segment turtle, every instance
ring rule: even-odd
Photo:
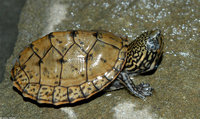
[[[98,30],[89,31],[85,30],[75,30],[59,31],[50,33],[37,40],[34,41],[22,51],[20,52],[19,57],[16,61],[11,71],[11,78],[13,82],[13,86],[25,97],[36,101],[40,104],[47,104],[58,105],[75,103],[88,98],[103,90],[110,89],[119,89],[122,87],[126,87],[133,95],[142,99],[152,94],[153,88],[147,83],[141,83],[136,86],[130,76],[141,74],[157,68],[159,60],[163,53],[163,45],[164,47],[163,36],[160,30],[156,29],[155,30],[147,31],[143,33],[129,44],[128,43],[128,38],[120,37],[110,32]]]

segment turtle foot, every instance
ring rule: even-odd
[[[135,87],[137,92],[136,96],[140,98],[145,99],[146,96],[148,96],[152,95],[153,88],[149,86],[151,85],[147,83],[141,83]]]

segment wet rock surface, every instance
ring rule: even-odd
[[[178,1],[173,1],[169,0],[165,1],[152,1],[148,0],[138,1],[125,1],[115,0],[117,1],[97,0],[92,1],[90,0],[79,1],[81,0],[29,0],[26,3],[21,13],[19,25],[19,32],[18,39],[15,45],[13,55],[8,59],[5,74],[5,79],[0,84],[1,89],[0,104],[0,117],[31,118],[67,118],[71,119],[76,118],[85,118],[89,119],[96,118],[100,119],[105,118],[109,119],[114,118],[118,119],[125,118],[129,119],[136,118],[170,118],[174,119],[191,118],[200,118],[200,91],[199,87],[200,83],[200,31],[200,19],[199,9],[200,3],[198,0]],[[116,91],[97,94],[90,99],[74,105],[65,105],[62,107],[54,107],[47,105],[38,105],[36,102],[25,99],[12,88],[12,82],[10,79],[10,71],[13,65],[12,63],[22,49],[33,41],[53,31],[62,31],[74,29],[95,30],[105,30],[110,31],[121,36],[128,36],[129,42],[146,30],[149,30],[159,28],[164,35],[165,39],[164,38],[165,45],[163,59],[157,71],[153,75],[138,76],[134,78],[136,83],[143,82],[150,83],[153,88],[155,89],[152,96],[142,100],[131,95],[128,91],[124,89]]]

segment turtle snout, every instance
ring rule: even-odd
[[[157,29],[153,31],[152,31],[149,36],[147,40],[146,46],[147,48],[147,50],[154,51],[158,50],[160,47],[159,41],[158,40],[160,39],[161,35],[161,31]]]

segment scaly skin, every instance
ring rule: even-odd
[[[137,38],[131,43],[129,44],[127,54],[127,58],[125,66],[124,71],[130,73],[144,73],[153,69],[156,65],[162,54],[163,46],[164,45],[162,41],[163,40],[163,36],[161,34],[160,30],[155,30],[153,31],[145,32]]]
[[[140,83],[139,85],[135,85],[131,79],[130,78],[131,75],[135,75],[147,72],[154,69],[158,67],[158,62],[161,57],[163,52],[162,53],[164,43],[163,42],[163,37],[160,30],[156,30],[152,31],[146,32],[142,34],[131,43],[129,44],[127,54],[127,58],[125,66],[123,70],[118,77],[116,81],[120,81],[131,93],[140,98],[143,99],[147,96],[150,96],[152,93],[153,87],[152,89],[148,83]],[[119,87],[119,83],[112,83],[114,84],[118,84],[117,86],[113,86],[117,88]]]

